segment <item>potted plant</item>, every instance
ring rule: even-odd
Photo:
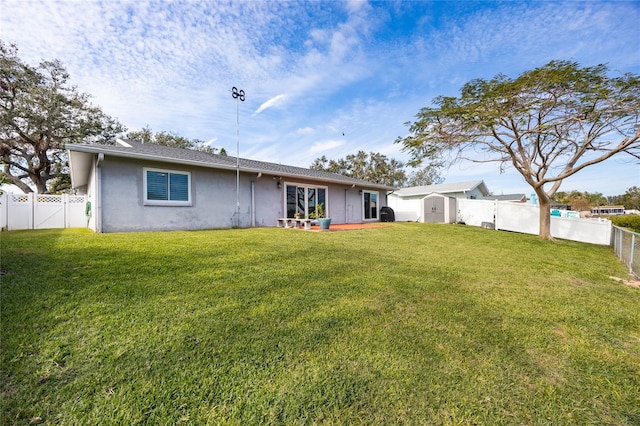
[[[328,230],[331,222],[331,218],[326,218],[324,210],[323,203],[321,203],[316,206],[315,212],[310,213],[309,217],[312,219],[317,219],[319,223],[321,230]]]

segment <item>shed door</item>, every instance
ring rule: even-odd
[[[440,197],[427,197],[424,201],[425,222],[430,223],[444,223],[444,198]]]

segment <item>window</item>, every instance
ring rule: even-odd
[[[377,209],[378,211],[378,192],[363,191],[363,220],[377,220],[378,216]]]
[[[293,218],[297,212],[303,217],[308,217],[310,214],[315,212],[318,205],[322,203],[326,216],[328,217],[326,198],[327,188],[303,185],[287,184],[285,193],[286,197],[286,206],[287,218]]]
[[[145,196],[144,205],[191,206],[191,175],[187,172],[181,172],[166,170],[144,168],[144,190]]]

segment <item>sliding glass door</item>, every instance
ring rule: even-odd
[[[286,204],[287,218],[294,218],[296,213],[299,213],[301,217],[307,217],[312,213],[316,212],[317,206],[322,204],[324,210],[327,215],[327,207],[326,200],[327,188],[309,185],[299,184],[286,184]]]
[[[364,191],[363,194],[363,220],[377,220],[378,216],[377,212],[378,208],[378,192]]]

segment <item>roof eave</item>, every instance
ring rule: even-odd
[[[139,152],[131,153],[121,151],[103,150],[98,146],[83,145],[75,144],[69,144],[66,150],[96,154],[101,152],[106,156],[113,156],[122,158],[141,159],[187,165],[226,170],[236,170],[236,166],[192,160],[179,159],[150,154],[138,153]],[[299,174],[294,174],[283,172],[276,172],[272,170],[240,166],[240,171],[247,173],[260,173],[289,178],[306,179],[321,182],[331,183],[343,185],[354,185],[362,187],[391,191],[396,188],[368,182],[352,182],[336,179],[318,177],[306,176]]]

